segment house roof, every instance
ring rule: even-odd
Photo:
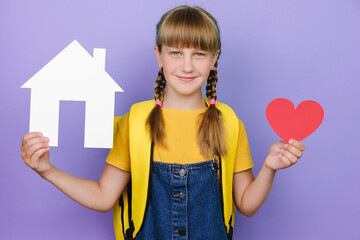
[[[112,91],[121,92],[123,91],[120,86],[116,83],[104,69],[104,63],[100,64],[82,47],[78,41],[75,40],[63,50],[23,85],[20,87],[25,88],[35,88],[60,91],[60,89],[69,89],[87,91]]]

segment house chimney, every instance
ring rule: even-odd
[[[100,67],[105,70],[105,61],[106,53],[106,49],[100,48],[94,48],[93,53],[93,58],[96,64]]]

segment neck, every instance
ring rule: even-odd
[[[204,99],[202,95],[201,90],[194,94],[186,96],[182,95],[174,94],[168,91],[171,89],[167,89],[165,93],[164,98],[163,107],[166,108],[184,110],[193,110],[200,109],[206,107],[206,105]]]

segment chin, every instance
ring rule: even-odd
[[[199,89],[193,90],[195,89],[180,89],[176,91],[179,95],[186,96],[191,96],[197,93]]]

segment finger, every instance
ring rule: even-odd
[[[281,150],[280,153],[282,155],[288,159],[292,164],[294,164],[298,161],[298,157],[297,157],[293,154],[290,152],[286,150]]]
[[[37,138],[42,137],[42,133],[38,132],[30,132],[26,134],[23,137],[21,147],[21,151],[24,151],[28,146],[28,142],[32,140]]]
[[[292,145],[287,145],[285,148],[285,150],[289,151],[291,153],[297,157],[298,158],[300,158],[302,156],[303,152],[299,149],[295,147]]]
[[[32,156],[30,160],[31,162],[36,160],[40,158],[43,154],[49,151],[49,147],[44,147],[46,148],[42,148],[36,151]]]
[[[23,150],[25,150],[31,148],[34,144],[41,143],[47,143],[49,142],[49,138],[45,137],[34,137],[36,138],[32,138],[24,142],[23,146]]]
[[[48,146],[48,144],[43,142],[38,142],[40,143],[37,143],[31,146],[26,153],[27,159],[32,160],[34,160],[33,156],[35,152],[42,148],[47,148]]]
[[[290,139],[289,141],[289,145],[290,144],[302,151],[306,150],[305,149],[305,145],[299,141],[298,141],[294,139]]]
[[[275,143],[271,146],[270,150],[270,154],[271,153],[276,156],[276,155],[280,153],[280,152],[284,147],[286,143],[283,141],[279,141]]]
[[[284,146],[285,144],[286,146],[286,142],[285,142],[281,140],[277,142],[276,141],[276,145],[280,148],[283,148]]]
[[[32,138],[44,136],[43,135],[41,132],[30,132],[26,134],[23,136],[23,142],[28,140]]]
[[[279,154],[279,157],[282,162],[284,166],[284,167],[288,167],[292,165],[292,163],[288,158],[281,154]]]

